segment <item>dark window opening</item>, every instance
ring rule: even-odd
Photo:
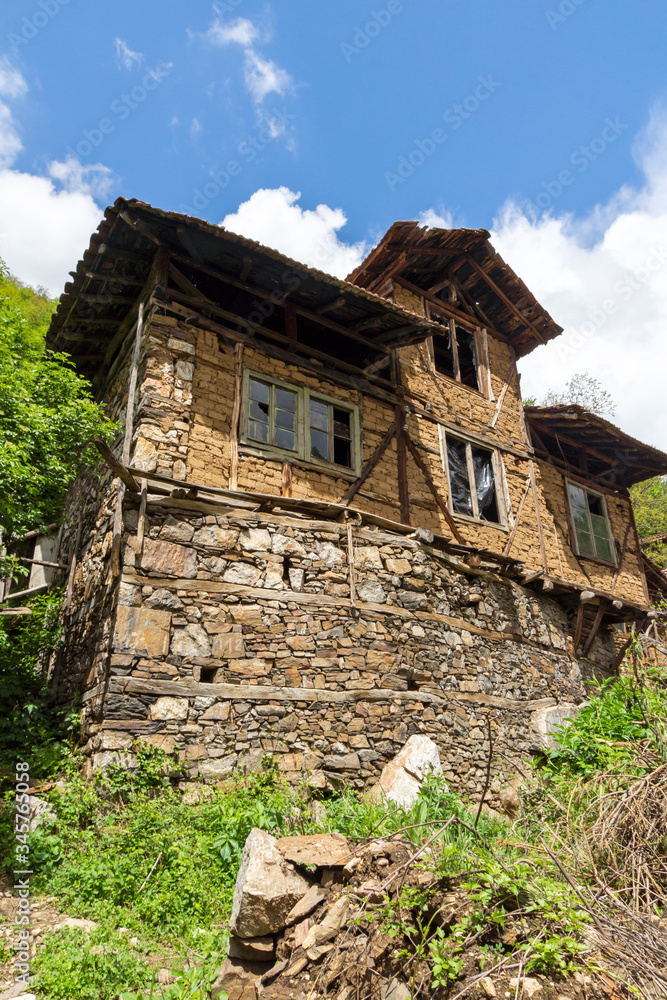
[[[435,371],[452,378],[456,378],[456,371],[450,331],[448,330],[441,335],[434,335],[432,339],[433,341],[433,359]]]
[[[215,683],[218,668],[216,667],[200,667],[200,683]]]
[[[348,468],[352,468],[352,444],[351,413],[319,399],[311,398],[310,403],[310,452],[311,458],[334,463]]]
[[[286,555],[283,560],[283,572],[282,576],[283,580],[286,584],[290,583],[289,573],[291,566],[290,558]]]
[[[461,382],[475,389],[479,388],[477,373],[477,360],[474,335],[460,326],[456,326],[456,337],[458,352],[460,379]]]
[[[455,513],[496,524],[501,523],[498,504],[492,452],[475,445],[447,436],[447,458],[449,473],[451,504]]]

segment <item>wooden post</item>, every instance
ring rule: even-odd
[[[72,554],[70,564],[64,604],[64,609],[68,609],[71,604],[73,595],[73,588],[78,556],[79,547],[81,538],[83,522],[80,520],[78,525]]]
[[[240,420],[242,400],[242,384],[244,344],[240,342],[235,345],[235,370],[234,395],[230,433],[230,458],[229,489],[238,490],[238,455]]]
[[[604,602],[600,602],[594,623],[585,643],[582,656],[587,657],[600,628],[605,611],[605,606]]]
[[[410,512],[407,463],[406,433],[405,428],[406,416],[403,405],[397,404],[395,408],[396,435],[397,445],[397,474],[400,509],[400,518],[402,523],[410,526]],[[400,365],[397,350],[392,353],[392,380],[395,386],[401,386]]]
[[[292,497],[292,467],[290,462],[284,462],[282,472],[282,486],[281,495],[284,497]]]
[[[147,516],[147,479],[141,479],[141,495],[138,519],[137,535],[136,540],[135,565],[140,564],[143,551],[145,533]]]

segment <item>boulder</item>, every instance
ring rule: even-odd
[[[235,936],[243,939],[262,937],[282,930],[286,925],[287,917],[295,905],[308,891],[309,883],[296,872],[277,849],[277,840],[265,831],[254,828],[247,838],[236,883],[230,920],[230,929]]]
[[[245,939],[231,937],[229,942],[228,957],[234,959],[239,959],[247,961],[265,962],[274,960],[275,954],[275,942],[272,936],[259,937],[261,938]]]
[[[371,791],[371,797],[377,800],[384,798],[406,809],[412,808],[417,799],[422,783],[428,774],[442,774],[442,768],[437,745],[428,737],[416,734],[411,737],[396,757],[385,765],[378,782]]]
[[[301,864],[314,865],[318,867],[342,867],[350,857],[351,850],[346,838],[338,833],[321,835],[284,837],[279,839],[276,845],[281,855],[289,861]]]

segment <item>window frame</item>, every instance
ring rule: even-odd
[[[239,441],[244,448],[250,449],[262,457],[278,459],[358,477],[361,466],[360,419],[358,406],[325,394],[306,386],[301,386],[246,368],[243,374],[241,415]],[[285,449],[273,444],[261,442],[249,437],[250,379],[296,394],[296,450]],[[351,466],[346,466],[311,456],[310,399],[321,402],[330,407],[346,411],[350,414],[350,424]],[[268,426],[272,426],[271,414]]]
[[[509,530],[507,505],[505,468],[500,451],[463,433],[451,432],[440,424],[439,428],[442,464],[447,480],[448,493],[447,498],[447,506],[453,517],[460,518],[470,523],[496,528],[505,531]],[[455,510],[453,503],[450,471],[448,458],[447,443],[448,437],[465,445],[466,449],[466,463],[469,485],[475,482],[474,467],[472,452],[473,447],[491,454],[491,463],[494,477],[495,499],[499,520],[491,521],[480,517],[476,491],[471,489],[473,516]]]
[[[450,375],[437,370],[435,363],[435,335],[430,335],[427,339],[427,351],[431,373],[439,377],[447,379],[468,390],[478,393],[489,400],[493,399],[490,376],[488,357],[488,346],[486,330],[477,326],[467,326],[464,322],[448,317],[428,300],[424,300],[426,308],[426,315],[429,322],[436,323],[432,315],[433,311],[439,312],[440,316],[447,320],[452,346],[454,374]],[[460,364],[457,334],[456,330],[457,326],[470,335],[473,341],[476,361],[476,372],[477,386],[473,386],[462,380]],[[447,326],[442,324],[443,332]]]
[[[610,519],[609,510],[606,496],[597,490],[590,488],[588,484],[564,477],[564,487],[572,549],[578,557],[592,561],[610,567],[618,568],[619,563],[619,557]],[[572,502],[570,494],[570,485],[583,491],[586,497],[590,494],[601,500],[604,511],[604,516],[608,531],[608,541],[614,558],[610,561],[595,553],[591,554],[581,550],[575,522]],[[586,510],[589,521],[590,529],[589,533],[594,540],[596,536],[592,529],[591,514],[587,498]]]

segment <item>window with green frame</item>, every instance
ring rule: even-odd
[[[577,551],[579,555],[594,557],[616,565],[616,552],[604,496],[589,490],[575,483],[568,481],[567,485],[570,508]]]
[[[308,387],[299,387],[276,381],[246,370],[244,382],[244,397],[242,443],[269,452],[274,451],[309,462],[336,466],[354,471],[358,469],[360,454],[358,408],[313,392]]]

